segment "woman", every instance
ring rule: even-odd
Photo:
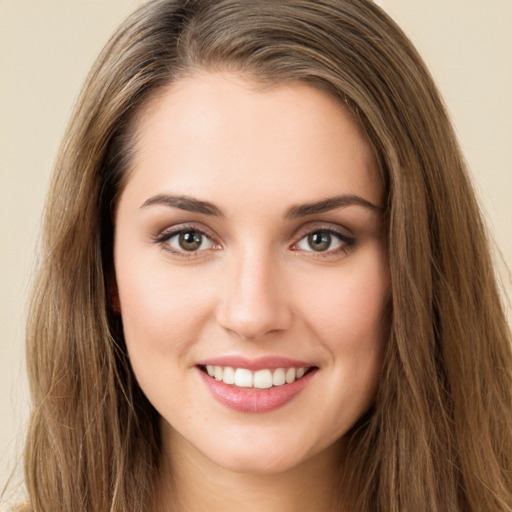
[[[28,332],[29,371],[34,405],[26,447],[26,476],[31,510],[262,510],[503,511],[512,509],[512,361],[510,340],[487,247],[486,234],[451,126],[432,80],[410,42],[379,8],[367,1],[194,1],[148,2],[116,32],[92,70],[62,147],[47,207],[42,264],[34,292]]]

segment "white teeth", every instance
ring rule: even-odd
[[[272,387],[273,382],[271,370],[265,369],[263,370],[259,370],[254,373],[254,387],[260,389],[267,389]]]
[[[235,382],[235,372],[233,368],[231,367],[226,367],[224,368],[223,377],[223,382],[227,384],[234,384]]]
[[[239,387],[253,387],[253,373],[247,369],[239,368],[235,370],[234,379],[234,384]]]
[[[214,375],[215,379],[219,381],[223,380],[223,368],[219,366],[215,366],[214,369]]]
[[[291,383],[295,381],[296,376],[296,372],[295,368],[289,368],[286,372],[285,377],[286,383]]]
[[[286,381],[285,376],[285,371],[283,368],[279,368],[274,371],[273,375],[272,382],[274,386],[284,385]]]
[[[301,378],[306,374],[307,367],[293,368],[278,368],[274,370],[264,369],[253,372],[249,369],[206,365],[206,371],[209,376],[214,378],[218,381],[222,381],[226,384],[247,388],[253,387],[257,389],[268,389],[274,386],[279,386],[292,383],[296,380]]]

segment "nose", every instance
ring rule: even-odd
[[[226,330],[244,340],[258,340],[267,335],[285,331],[291,326],[293,316],[290,301],[284,283],[283,275],[278,266],[271,257],[260,253],[247,251],[246,255],[238,260],[236,264],[231,266],[229,274],[225,280],[222,295],[217,311],[217,322]]]

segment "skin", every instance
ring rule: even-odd
[[[155,510],[241,510],[332,510],[346,433],[372,404],[378,382],[388,325],[389,276],[382,222],[383,186],[373,153],[350,113],[340,102],[311,85],[294,82],[260,90],[242,77],[226,73],[197,72],[169,86],[148,104],[138,121],[134,162],[116,209],[114,255],[119,305],[131,364],[142,389],[161,416],[162,462],[156,487]],[[264,414],[232,411],[212,398],[195,365],[201,360],[226,355],[260,356],[277,355],[306,361],[318,368],[303,391],[286,405]],[[186,196],[211,204],[219,215],[189,211],[162,202],[161,195]],[[355,203],[310,213],[298,207],[341,195],[356,196],[375,206]],[[205,232],[198,250],[184,251],[175,232],[180,230]],[[331,229],[343,234],[343,240],[332,234],[326,250],[314,251],[307,235]]]

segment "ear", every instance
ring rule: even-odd
[[[108,290],[110,299],[110,304],[113,310],[117,314],[121,314],[121,308],[117,284],[115,278],[109,278]]]

